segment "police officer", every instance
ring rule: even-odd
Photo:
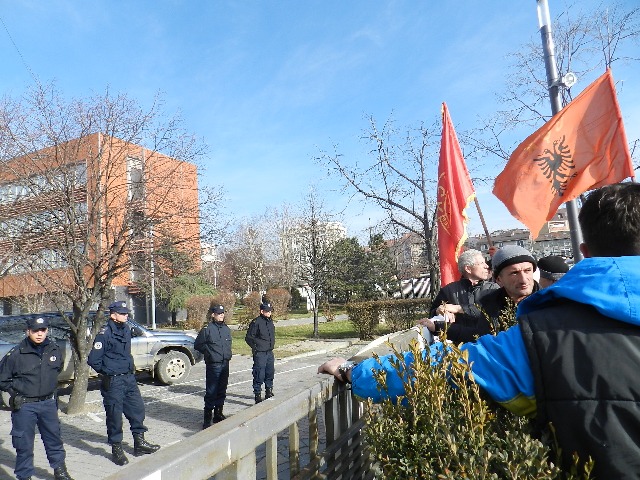
[[[112,461],[118,465],[124,465],[129,462],[122,448],[123,430],[122,413],[128,419],[134,440],[134,456],[149,454],[158,450],[161,446],[148,443],[143,436],[147,429],[143,424],[145,416],[144,405],[134,374],[135,369],[131,349],[131,329],[127,324],[129,312],[126,302],[116,301],[109,305],[109,319],[107,323],[97,335],[88,358],[88,364],[101,375],[101,392],[105,409],[108,440],[112,447]]]
[[[27,320],[27,337],[5,355],[0,364],[0,389],[6,391],[11,395],[10,400],[12,427],[12,442],[16,452],[16,463],[14,472],[19,480],[30,480],[35,472],[33,463],[34,451],[35,428],[37,424],[50,465],[54,470],[55,480],[72,480],[65,466],[65,452],[62,440],[58,415],[56,392],[59,373],[64,365],[61,352],[56,342],[47,338],[48,330],[48,318],[33,318]]]
[[[260,315],[251,321],[246,335],[245,340],[252,350],[253,356],[253,388],[256,404],[262,401],[261,389],[264,382],[265,386],[265,399],[273,397],[274,363],[275,329],[273,321],[271,317],[273,309],[271,303],[263,301],[260,306]]]
[[[204,398],[204,418],[203,429],[208,428],[212,423],[218,423],[226,418],[223,414],[223,409],[229,377],[229,362],[232,356],[232,342],[230,329],[224,322],[225,311],[223,305],[215,304],[210,307],[209,316],[212,321],[202,328],[195,341],[194,348],[204,354],[206,366],[206,390]]]

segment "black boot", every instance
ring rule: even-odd
[[[217,423],[222,421],[226,419],[225,415],[223,415],[223,406],[215,406],[214,409],[213,423]]]
[[[255,393],[255,403],[257,404],[263,401],[261,393],[259,392],[260,393]]]
[[[122,466],[128,464],[128,459],[125,454],[122,448],[122,443],[113,443],[112,446],[112,460],[116,465]]]
[[[265,399],[268,399],[274,396],[273,392],[273,388],[268,388],[268,386],[265,390]]]
[[[66,468],[66,466],[63,462],[63,464],[54,469],[54,479],[57,480],[73,480],[71,476],[69,474]]]
[[[133,433],[134,441],[134,455],[137,456],[154,453],[161,447],[158,445],[148,443],[144,438],[144,433]]]
[[[213,413],[212,409],[205,408],[204,411],[204,416],[203,429],[205,429],[211,426],[212,425],[212,421]]]

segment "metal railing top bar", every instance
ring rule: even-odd
[[[287,428],[293,423],[307,416],[309,411],[320,406],[345,388],[340,382],[335,382],[333,377],[327,377],[310,388],[306,387],[286,397],[280,395],[272,401],[266,401],[246,409],[209,428],[178,442],[123,468],[106,480],[187,480],[206,479],[249,455],[254,454],[255,448]]]

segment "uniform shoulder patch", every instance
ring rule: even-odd
[[[98,341],[96,343],[95,341],[93,348],[96,350],[98,350],[102,349],[103,345],[102,342]]]

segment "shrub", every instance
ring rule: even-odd
[[[266,297],[273,306],[272,318],[276,321],[277,319],[286,318],[288,317],[288,306],[291,299],[291,294],[285,289],[278,288],[269,289],[266,293]]]
[[[528,420],[514,415],[499,407],[493,407],[483,398],[479,386],[471,380],[469,365],[459,361],[466,355],[454,346],[442,354],[442,362],[436,365],[422,358],[422,353],[414,341],[411,351],[416,360],[409,370],[410,374],[404,382],[406,394],[395,403],[388,400],[377,406],[368,401],[366,411],[366,440],[386,479],[458,479],[462,478],[485,479],[524,479],[589,478],[590,464],[580,473],[564,473],[548,459],[553,455],[550,449],[529,435],[530,427]],[[394,367],[398,372],[406,372],[408,367],[397,351]],[[386,379],[382,371],[376,377],[380,389],[386,390]]]
[[[211,299],[210,305],[216,304],[220,304],[224,306],[225,312],[225,322],[230,323],[233,321],[234,309],[236,298],[235,294],[233,292],[225,291],[218,291]],[[204,319],[207,321],[209,319]]]
[[[404,330],[412,327],[419,318],[425,316],[429,309],[430,303],[429,299],[410,299],[406,300],[390,300],[363,302],[353,302],[346,305],[347,314],[350,320],[358,332],[360,339],[371,339],[377,325],[383,320],[389,324],[391,330],[396,331]]]
[[[187,311],[187,319],[184,323],[185,328],[199,331],[205,323],[207,314],[211,301],[211,296],[207,295],[190,296],[185,302],[185,307]]]
[[[291,295],[290,305],[290,309],[296,311],[302,309],[306,312],[307,311],[306,306],[306,300],[302,296],[299,290],[295,287],[291,287],[290,291]]]
[[[336,319],[336,315],[330,304],[327,300],[324,300],[321,304],[322,313],[326,320],[326,322],[332,322]]]
[[[249,292],[243,299],[244,308],[238,318],[237,322],[240,328],[244,329],[248,328],[249,322],[259,315],[259,307],[262,301],[262,296],[257,292]]]

